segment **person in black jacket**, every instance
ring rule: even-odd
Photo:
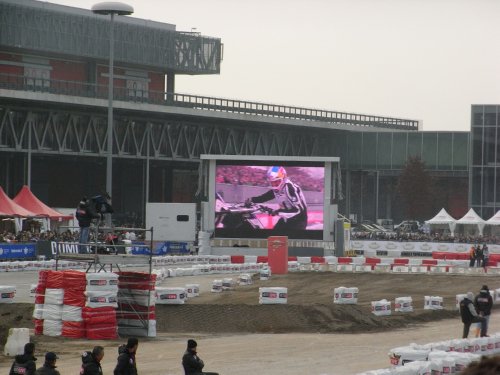
[[[35,375],[60,375],[60,374],[58,370],[56,370],[56,360],[58,359],[57,355],[53,352],[47,352],[45,356],[45,361],[44,365],[36,370]]]
[[[34,355],[35,346],[34,343],[27,343],[24,347],[24,354],[16,356],[11,368],[9,375],[34,375],[36,370],[36,365],[35,361],[38,359]]]
[[[80,229],[79,243],[81,243],[80,252],[85,252],[83,244],[87,244],[89,239],[90,226],[93,219],[101,217],[95,210],[94,206],[91,201],[84,196],[77,206],[76,212],[75,216],[78,222]]]
[[[183,356],[182,360],[182,364],[186,375],[218,375],[218,373],[210,372],[203,372],[204,363],[202,359],[198,356],[197,349],[197,343],[194,339],[189,339],[187,343],[187,348]]]
[[[484,328],[485,335],[487,335],[489,320],[491,314],[491,310],[493,305],[493,299],[490,294],[489,289],[487,285],[483,285],[481,289],[479,294],[475,296],[474,303],[480,316],[485,318],[485,330]]]
[[[103,375],[102,368],[100,363],[104,356],[104,348],[101,346],[95,346],[92,351],[85,351],[82,355],[82,366],[80,371],[80,375]]]
[[[481,323],[481,337],[486,337],[486,329],[485,318],[478,315],[475,307],[473,303],[474,296],[472,292],[468,292],[467,297],[463,299],[460,303],[460,312],[462,321],[464,325],[463,332],[463,339],[468,337],[470,327],[472,323]]]
[[[117,360],[117,364],[114,370],[114,375],[137,375],[136,361],[135,357],[138,346],[138,338],[129,338],[126,345],[121,345],[118,349],[119,355]]]

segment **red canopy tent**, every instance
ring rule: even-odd
[[[18,204],[8,197],[0,185],[0,216],[15,217],[33,217],[40,216],[34,213]]]
[[[33,194],[28,186],[24,185],[17,195],[14,197],[13,201],[23,208],[32,212],[37,216],[47,217],[54,220],[68,220],[73,219],[73,216],[60,213],[46,205],[41,201]]]

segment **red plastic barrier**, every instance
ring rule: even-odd
[[[148,273],[140,272],[116,272],[119,276],[118,283],[118,287],[121,289],[130,289],[151,290],[155,290],[156,274],[149,275]]]
[[[350,257],[338,257],[338,264],[350,264],[352,262],[352,258]]]
[[[64,281],[63,276],[63,271],[56,271],[48,270],[47,276],[46,287],[46,288],[59,289],[63,288]]]
[[[45,296],[45,289],[42,290],[37,287],[37,291],[35,295],[35,304],[44,304]]]
[[[82,310],[82,317],[87,325],[91,325],[108,324],[108,325],[115,324],[116,326],[116,313],[115,308],[111,307],[100,307],[96,308],[84,307]]]
[[[39,272],[39,277],[38,284],[44,289],[46,288],[46,284],[48,272],[48,270],[42,270],[40,271]]]
[[[447,253],[445,252],[432,252],[432,258],[435,259],[445,259],[445,257]]]
[[[489,260],[492,261],[500,262],[500,254],[490,254]]]
[[[268,263],[268,256],[257,256],[257,263]]]
[[[76,306],[80,307],[84,307],[85,306],[86,298],[84,294],[84,291],[82,290],[65,289],[63,300],[63,304],[66,305]]]
[[[365,264],[372,265],[378,264],[382,261],[381,260],[380,258],[368,257],[365,260]]]
[[[455,259],[460,260],[468,260],[470,259],[470,255],[467,253],[458,253],[456,254],[457,258]]]
[[[243,264],[245,259],[244,255],[231,255],[231,263],[234,264]]]
[[[311,256],[311,263],[324,264],[325,264],[325,259],[324,257],[316,256]]]
[[[444,258],[444,259],[449,260],[457,260],[458,258],[458,254],[456,253],[445,253]]]
[[[409,264],[409,259],[407,258],[397,258],[395,259],[394,260],[394,265],[405,265]]]
[[[62,331],[61,336],[71,338],[84,338],[86,334],[85,324],[83,321],[79,322],[67,321],[63,321],[62,326]]]
[[[423,259],[422,261],[422,265],[428,265],[426,266],[433,265],[437,265],[437,260],[435,259]]]
[[[71,270],[63,271],[63,278],[64,286],[63,286],[65,290],[79,290],[84,291],[86,288],[86,276],[85,272]]]
[[[291,261],[295,262],[297,261],[297,257],[295,256],[288,256],[288,262],[293,262]]]
[[[38,319],[34,319],[34,334],[37,335],[43,335],[43,320]]]
[[[115,339],[118,337],[117,332],[117,325],[103,324],[97,324],[99,325],[86,326],[86,337],[89,339]]]

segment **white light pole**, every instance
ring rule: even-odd
[[[94,5],[91,9],[93,13],[101,15],[110,15],[110,35],[109,56],[108,105],[107,139],[107,154],[106,177],[106,189],[108,194],[112,197],[112,167],[113,145],[113,103],[114,69],[114,15],[131,15],[135,10],[129,5],[118,2],[103,2]],[[111,215],[107,215],[107,225],[111,227]]]

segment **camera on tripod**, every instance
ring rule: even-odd
[[[94,196],[90,198],[91,205],[92,205],[96,213],[101,214],[101,216],[108,213],[111,214],[115,212],[109,202],[111,198],[110,197],[108,193],[104,193],[106,194],[101,194]]]

